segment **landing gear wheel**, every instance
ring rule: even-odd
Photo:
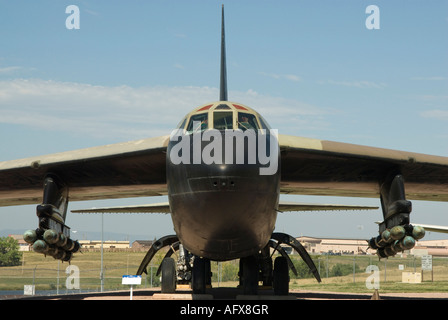
[[[176,289],[176,265],[174,259],[170,257],[166,258],[163,259],[161,269],[162,273],[161,286],[161,292],[164,293],[174,293]]]
[[[211,270],[206,266],[210,264],[208,259],[201,258],[196,256],[193,263],[192,282],[192,289],[194,294],[204,294],[206,289],[207,277],[207,269]]]
[[[206,279],[206,287],[207,287],[211,288],[212,284],[211,282],[212,278],[211,265],[211,263],[209,259],[204,259],[206,260],[205,264],[206,263],[205,273]]]
[[[284,257],[277,257],[274,262],[273,279],[274,294],[277,295],[288,295],[289,291],[289,273],[287,261]]]
[[[243,295],[257,295],[258,291],[258,272],[259,272],[257,260],[253,255],[249,257],[241,258],[240,261],[240,265],[242,269],[242,279]]]

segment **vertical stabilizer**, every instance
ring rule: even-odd
[[[221,58],[220,79],[220,101],[227,101],[228,97],[227,94],[227,81],[226,62],[226,58],[225,39],[225,35],[224,14],[224,5],[222,5],[222,20],[221,41]]]

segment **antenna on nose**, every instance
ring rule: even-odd
[[[227,101],[228,97],[227,92],[227,80],[226,63],[226,59],[225,38],[225,34],[224,13],[224,5],[222,5],[222,20],[221,41],[221,57],[220,78],[220,101]]]

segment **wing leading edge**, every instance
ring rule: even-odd
[[[84,209],[72,210],[73,213],[166,213],[171,213],[168,201],[162,203],[158,203],[142,205],[122,206],[98,208]],[[343,205],[331,204],[317,204],[307,203],[285,202],[280,201],[278,208],[278,211],[282,212],[305,211],[327,211],[350,210],[373,210],[378,209],[378,207],[370,206]]]

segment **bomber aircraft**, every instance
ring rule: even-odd
[[[316,267],[304,247],[292,236],[274,231],[278,212],[300,210],[328,210],[373,209],[369,207],[285,203],[279,200],[280,194],[363,197],[379,197],[384,220],[379,223],[379,234],[368,240],[368,245],[382,258],[392,256],[399,252],[413,247],[424,235],[424,228],[410,224],[411,203],[408,199],[436,201],[448,201],[448,157],[435,156],[278,134],[259,113],[246,105],[228,100],[227,88],[224,13],[222,8],[220,88],[219,101],[207,103],[196,108],[185,116],[170,135],[30,158],[0,162],[0,206],[37,204],[38,228],[24,232],[24,239],[32,245],[35,251],[68,262],[80,248],[79,242],[70,239],[70,228],[65,224],[69,200],[76,201],[146,196],[144,197],[168,195],[168,203],[135,206],[81,210],[81,212],[158,212],[171,214],[175,234],[157,239],[149,250],[135,274],[142,274],[157,251],[166,246],[170,247],[159,269],[162,276],[162,292],[175,292],[177,284],[190,283],[194,293],[204,293],[211,282],[210,261],[222,261],[240,259],[240,285],[245,294],[257,294],[259,282],[272,287],[277,295],[289,294],[289,269],[295,272],[294,266],[283,247],[288,244],[298,252],[319,282],[320,277]],[[281,254],[272,262],[271,250],[276,250]],[[177,249],[179,253],[177,262],[171,256]]]

